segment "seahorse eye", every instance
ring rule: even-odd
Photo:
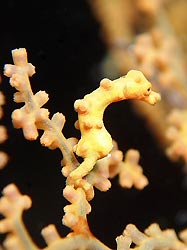
[[[149,96],[151,91],[151,87],[149,87],[146,91],[147,92],[143,95],[148,96]]]

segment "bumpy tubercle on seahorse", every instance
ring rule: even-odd
[[[144,76],[140,71],[135,70],[131,70],[124,76],[112,81],[106,78],[100,81],[100,86],[96,90],[89,94],[85,95],[83,99],[76,100],[74,104],[74,108],[78,113],[78,120],[75,124],[76,128],[80,130],[81,134],[81,138],[78,142],[74,147],[74,150],[77,155],[83,158],[83,162],[74,170],[70,174],[68,178],[72,183],[82,178],[90,172],[93,168],[97,160],[102,158],[108,155],[112,149],[113,145],[111,136],[104,126],[103,119],[103,115],[106,108],[111,103],[129,99],[139,100],[144,101],[152,105],[161,100],[160,94],[155,92],[151,90],[152,85]]]

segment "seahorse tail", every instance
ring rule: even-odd
[[[74,170],[70,173],[70,177],[71,179],[76,181],[77,180],[82,178],[88,174],[93,168],[95,164],[98,159],[96,156],[91,156],[93,157],[89,157],[85,158],[83,162]]]

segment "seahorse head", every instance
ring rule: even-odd
[[[128,72],[128,73],[124,78],[125,83],[124,88],[124,95],[125,95],[127,99],[135,99],[144,101],[152,105],[153,105],[161,99],[160,94],[156,93],[157,92],[152,91],[152,86],[150,82],[146,79],[142,72],[136,70],[132,70]]]

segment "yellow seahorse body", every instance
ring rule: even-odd
[[[80,179],[87,174],[92,170],[97,160],[106,156],[111,150],[113,146],[111,136],[106,129],[103,123],[103,115],[106,108],[111,103],[127,99],[131,99],[140,100],[144,101],[150,104],[154,104],[160,100],[160,95],[157,93],[151,90],[151,84],[144,76],[140,71],[132,70],[125,76],[112,81],[108,79],[103,79],[100,83],[100,87],[91,93],[87,95],[85,95],[83,99],[76,100],[74,105],[75,109],[78,113],[78,117],[77,126],[80,130],[81,134],[81,138],[78,142],[74,149],[77,155],[80,156],[84,159],[77,169],[71,172],[70,177],[74,180]]]

